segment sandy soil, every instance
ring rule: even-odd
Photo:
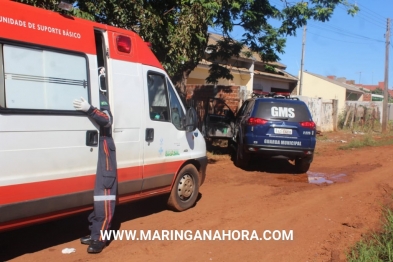
[[[291,163],[280,161],[269,163],[254,161],[248,170],[243,170],[234,166],[228,155],[209,154],[209,162],[206,182],[200,189],[200,197],[195,207],[184,212],[172,212],[165,208],[166,195],[123,205],[117,207],[113,229],[130,230],[188,230],[236,231],[247,230],[257,232],[260,237],[265,230],[293,231],[293,240],[213,240],[209,241],[193,240],[153,240],[149,241],[113,240],[102,253],[95,255],[87,254],[85,245],[79,244],[79,238],[87,233],[87,213],[48,223],[2,233],[0,235],[0,261],[178,261],[345,261],[349,248],[364,235],[380,227],[382,210],[386,205],[390,205],[393,188],[392,170],[393,146],[372,147],[350,150],[337,150],[343,145],[342,140],[346,141],[363,136],[349,133],[335,132],[325,134],[318,139],[315,158],[308,174],[293,175]],[[62,254],[63,248],[75,248],[76,252],[69,254]],[[317,183],[324,179],[329,183]]]

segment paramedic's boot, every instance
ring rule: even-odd
[[[80,242],[83,244],[88,245],[90,245],[91,241],[91,239],[90,235],[87,235],[87,236],[80,238]]]
[[[89,247],[87,248],[87,252],[90,253],[99,253],[103,250],[106,245],[106,243],[98,240],[91,240]]]

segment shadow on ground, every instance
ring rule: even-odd
[[[289,161],[285,159],[267,159],[259,158],[255,155],[250,161],[248,166],[243,169],[243,170],[248,171],[253,171],[280,174],[291,174],[295,175],[299,174],[295,168],[294,164]]]
[[[89,234],[87,218],[91,211],[87,211],[82,213],[61,219],[0,233],[0,261],[6,261],[23,255],[29,253],[33,253],[48,248],[78,239],[81,237]],[[112,224],[112,229],[116,230],[120,229],[121,223],[134,219],[147,216],[167,210],[167,206],[168,194],[154,197],[116,206],[115,214]],[[201,198],[203,196],[199,194],[196,205]]]
[[[250,161],[248,166],[242,169],[246,171],[254,171],[280,174],[284,173],[293,174],[300,174],[296,170],[294,164],[289,161],[285,159],[267,159],[260,156],[253,156]],[[226,143],[220,142],[215,143],[211,141],[206,140],[207,151],[215,155],[226,155],[230,156],[233,164],[234,164],[235,154],[235,150]],[[218,161],[209,157],[208,162],[209,164],[213,164]]]

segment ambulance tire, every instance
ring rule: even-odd
[[[195,204],[199,191],[199,174],[194,165],[188,164],[182,168],[177,177],[173,185],[172,190],[167,203],[170,209],[177,211],[183,211],[191,207]]]

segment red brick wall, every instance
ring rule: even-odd
[[[219,98],[223,100],[234,113],[236,113],[239,107],[240,101],[240,86],[217,86],[214,89],[214,85],[187,85],[186,88],[187,95],[186,99],[188,104],[194,106],[197,111],[199,123],[199,128],[201,128],[204,115],[208,106],[208,102],[210,98]]]
[[[240,100],[240,86],[218,86],[214,89],[214,85],[187,85],[186,89],[187,95],[187,101],[193,100],[194,102],[201,101],[206,101],[210,98],[220,98],[230,107],[233,112],[236,112],[238,108]]]
[[[367,93],[363,94],[363,101],[371,101],[371,94],[370,93]]]

